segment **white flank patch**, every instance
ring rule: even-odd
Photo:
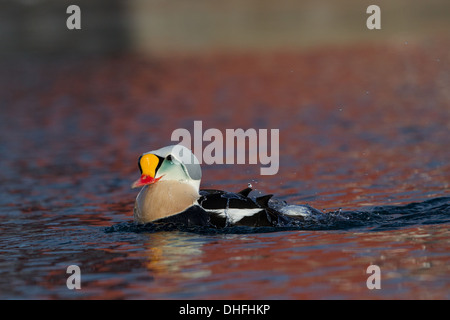
[[[225,209],[206,209],[207,211],[211,211],[216,213],[220,215],[221,217],[226,218],[227,218],[228,222],[232,223],[233,224],[248,216],[251,216],[263,210],[262,208],[246,209],[232,208],[229,208]]]

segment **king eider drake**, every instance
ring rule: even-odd
[[[297,212],[294,216],[280,212],[269,206],[269,200],[273,195],[266,195],[253,199],[247,196],[253,190],[249,187],[236,193],[210,189],[200,190],[201,172],[200,164],[194,154],[186,147],[179,145],[173,145],[142,154],[138,161],[141,177],[132,184],[132,188],[142,187],[136,199],[134,209],[134,221],[140,224],[165,222],[178,224],[186,226],[209,226],[217,228],[239,225],[259,227],[264,226],[275,226],[286,225],[291,219],[300,220],[305,216]],[[316,210],[305,205],[305,214],[309,210]]]

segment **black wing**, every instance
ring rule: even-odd
[[[259,197],[254,200],[247,195],[253,190],[251,188],[247,188],[237,193],[228,192],[220,190],[210,189],[200,190],[201,197],[198,202],[200,206],[210,213],[211,219],[211,223],[217,227],[224,227],[230,224],[230,219],[222,212],[226,212],[226,209],[236,209],[227,211],[231,213],[236,211],[238,216],[240,211],[243,215],[243,218],[239,218],[239,220],[235,222],[231,222],[232,225],[251,226],[275,226],[278,222],[278,213],[268,206],[268,202],[272,195],[268,195]]]
[[[268,206],[268,202],[273,195],[267,195],[259,197],[254,200],[248,196],[252,189],[246,188],[237,193],[222,191],[223,190],[207,189],[200,190],[200,197],[198,201],[199,205],[192,206],[182,212],[166,218],[159,219],[154,223],[167,223],[186,226],[209,226],[217,228],[221,228],[232,225],[257,227],[266,226],[274,226],[278,225],[280,214],[276,211]],[[226,215],[227,208],[229,213],[235,212],[244,213],[242,218],[235,222]],[[248,211],[252,214],[247,215]]]

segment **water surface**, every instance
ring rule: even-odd
[[[448,43],[418,44],[320,49],[305,52],[256,55],[216,55],[197,57],[155,59],[132,56],[43,60],[38,59],[2,61],[0,77],[0,231],[0,297],[10,299],[305,299],[313,298],[448,299],[450,290],[449,172],[450,118]],[[138,176],[137,159],[140,153],[170,144],[170,134],[177,128],[193,129],[193,120],[202,120],[204,128],[263,128],[280,130],[280,170],[276,176],[259,176],[260,165],[204,165],[202,187],[239,191],[252,182],[256,193],[274,193],[279,200],[292,204],[308,204],[324,212],[309,224],[279,229],[233,229],[224,231],[139,228],[132,224],[132,210],[136,191],[129,186]],[[66,268],[73,263],[81,267],[81,290],[68,290]],[[368,290],[366,268],[372,264],[381,267],[381,290]]]

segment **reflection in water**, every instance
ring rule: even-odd
[[[146,266],[154,277],[165,277],[185,279],[194,279],[209,276],[211,272],[207,269],[203,270],[196,270],[195,265],[201,265],[202,251],[202,247],[205,243],[200,239],[192,239],[192,235],[184,235],[178,232],[161,232],[157,233],[148,234],[148,239],[144,244],[148,260]]]
[[[368,298],[389,296],[393,298],[442,298],[441,293],[425,289],[429,286],[437,286],[442,289],[449,289],[450,285],[444,281],[450,271],[447,262],[446,250],[450,249],[449,229],[429,226],[422,228],[415,228],[401,234],[396,231],[386,231],[373,233],[345,232],[296,231],[246,235],[223,235],[210,237],[174,232],[164,232],[148,235],[146,250],[146,266],[154,278],[148,289],[152,297],[181,297],[187,295],[193,298],[202,297],[225,299],[233,297],[247,299],[262,298],[286,298],[290,299],[317,298]],[[367,278],[366,269],[371,263],[381,267],[383,291],[369,291],[365,285]]]

